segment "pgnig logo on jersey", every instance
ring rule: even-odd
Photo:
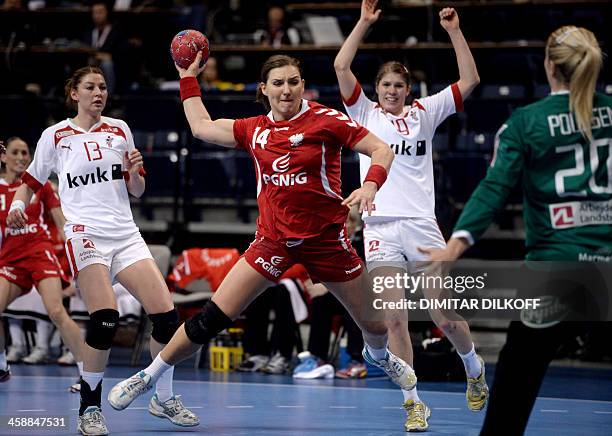
[[[27,225],[20,229],[16,229],[8,227],[5,230],[5,237],[10,236],[23,235],[32,233],[33,234],[37,232],[38,231],[38,227],[36,223],[30,223],[32,224],[27,224]]]
[[[68,183],[68,187],[71,188],[81,187],[98,183],[107,182],[113,180],[123,180],[123,174],[121,164],[113,164],[110,171],[108,171],[96,166],[95,171],[81,175],[72,176],[71,173],[66,173],[66,178]]]
[[[269,262],[265,260],[260,255],[255,261],[255,265],[259,264],[266,271],[272,276],[276,278],[280,277],[282,271],[277,267],[282,261],[285,258],[281,256],[272,256]]]
[[[263,173],[262,178],[264,183],[267,184],[271,183],[276,186],[282,187],[283,186],[293,186],[297,184],[307,184],[307,172],[292,173],[288,173],[290,166],[289,162],[290,160],[290,152],[272,161],[272,168],[274,173],[270,175]]]

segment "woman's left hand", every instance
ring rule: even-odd
[[[444,8],[439,12],[440,22],[441,25],[447,32],[459,29],[459,21],[458,14],[454,8],[450,8],[446,7],[448,8]]]
[[[341,203],[349,208],[354,205],[358,205],[359,209],[359,213],[362,213],[364,210],[368,212],[369,216],[374,210],[373,203],[376,193],[378,189],[376,184],[368,181],[364,183],[362,187],[352,192],[352,193]]]
[[[142,155],[136,148],[129,153],[126,150],[124,161],[125,167],[128,172],[132,175],[137,175],[144,166]]]

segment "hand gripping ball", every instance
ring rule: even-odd
[[[186,69],[192,64],[196,57],[198,52],[202,50],[202,59],[200,67],[204,65],[208,59],[210,51],[209,46],[209,42],[206,36],[197,30],[189,29],[180,32],[173,38],[170,49],[172,58],[179,67]]]

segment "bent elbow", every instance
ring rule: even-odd
[[[336,60],[334,62],[334,70],[338,73],[340,73],[345,72],[349,70],[349,64],[340,60],[336,58]]]

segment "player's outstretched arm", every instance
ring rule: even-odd
[[[236,143],[233,133],[233,126],[234,120],[228,119],[224,119],[212,120],[202,101],[197,80],[197,76],[203,71],[205,67],[199,67],[201,60],[202,54],[200,51],[193,63],[186,69],[181,68],[175,64],[181,79],[181,93],[183,101],[183,108],[192,133],[195,137],[204,141],[227,147],[233,148]],[[187,85],[190,86],[196,86],[198,91],[185,99],[184,92],[186,82],[194,82]]]
[[[25,227],[28,218],[25,212],[25,208],[29,205],[34,192],[26,183],[22,183],[20,187],[17,190],[13,198],[6,221],[8,227],[16,229],[21,229]]]
[[[359,20],[343,44],[334,62],[334,67],[337,76],[342,97],[346,100],[350,98],[355,88],[357,80],[350,68],[350,66],[355,56],[359,46],[369,28],[380,16],[381,10],[376,8],[378,0],[362,0],[361,15]]]
[[[385,181],[395,155],[389,147],[389,146],[372,133],[368,133],[365,137],[354,146],[352,149],[371,158],[370,169],[367,174],[362,187],[352,192],[341,204],[350,207],[356,204],[359,208],[359,214],[366,210],[370,216],[373,210],[373,204],[375,195]]]
[[[459,18],[455,8],[443,8],[439,14],[441,26],[447,31],[451,40],[456,55],[460,78],[457,83],[461,93],[462,99],[466,99],[480,82],[480,80],[475,62],[469,47],[463,35],[459,25]]]

